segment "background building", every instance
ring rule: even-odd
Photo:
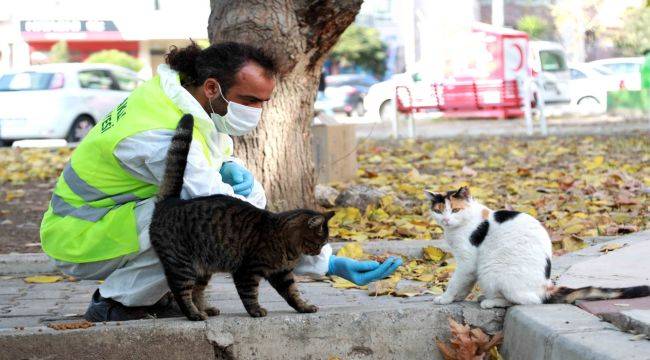
[[[126,52],[139,58],[145,64],[140,74],[144,77],[150,77],[159,63],[163,62],[163,56],[171,45],[183,46],[191,39],[202,40],[207,39],[207,23],[210,9],[208,0],[187,0],[183,1],[163,0],[121,0],[103,1],[65,0],[23,0],[0,2],[0,66],[0,70],[15,67],[47,62],[52,45],[61,40],[67,42],[72,61],[82,61],[94,52],[106,49],[115,49]]]

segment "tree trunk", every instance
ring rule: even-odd
[[[242,42],[262,48],[276,59],[280,74],[272,98],[264,107],[260,124],[252,134],[235,138],[235,152],[248,166],[266,190],[271,210],[285,210],[301,207],[316,208],[314,196],[315,178],[312,156],[310,124],[313,118],[313,107],[322,65],[328,53],[343,32],[353,21],[363,0],[211,0],[212,11],[209,19],[208,32],[211,43],[226,41]]]

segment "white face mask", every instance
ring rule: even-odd
[[[223,116],[216,113],[212,107],[211,100],[209,98],[209,105],[212,112],[210,115],[218,131],[224,133],[235,136],[244,135],[254,130],[258,124],[260,120],[262,109],[243,105],[232,101],[229,101],[224,97],[219,84],[217,83],[222,98],[227,104],[227,113]]]

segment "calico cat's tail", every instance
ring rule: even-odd
[[[557,287],[549,292],[549,296],[545,302],[546,303],[573,303],[578,300],[598,300],[623,299],[650,296],[650,286],[633,286],[635,287],[615,288],[585,287],[576,289],[564,287]]]
[[[180,197],[183,184],[183,177],[187,163],[187,159],[192,139],[192,135],[194,120],[191,114],[184,114],[179,122],[167,153],[165,172],[158,194],[158,201],[173,197]]]

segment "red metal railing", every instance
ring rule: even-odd
[[[481,117],[507,117],[513,114],[518,114],[523,104],[517,80],[481,80],[479,81],[464,81],[444,83],[434,83],[429,86],[410,88],[406,86],[396,86],[397,111],[408,114],[431,110],[437,110],[451,114],[457,113],[470,114]]]

